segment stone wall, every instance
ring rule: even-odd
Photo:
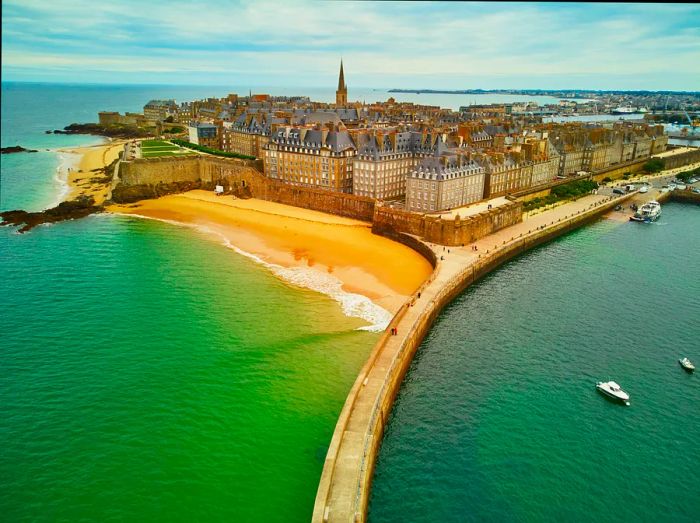
[[[226,190],[239,196],[255,198],[347,217],[373,223],[382,234],[403,233],[423,238],[427,242],[450,246],[472,243],[478,239],[522,220],[522,202],[514,201],[476,215],[463,218],[458,217],[446,219],[394,209],[376,204],[375,199],[332,191],[292,185],[265,177],[260,171],[260,161],[232,159],[198,155],[183,157],[172,157],[126,161],[120,162],[119,171],[120,182],[127,186],[156,186],[162,184],[193,182],[223,185]],[[143,194],[150,194],[154,191],[143,191]]]
[[[169,157],[123,161],[119,162],[119,181],[126,185],[154,185],[160,183],[195,181],[200,180],[199,167],[199,155],[188,155],[184,157]]]
[[[119,170],[120,182],[126,185],[148,185],[169,184],[175,182],[193,182],[216,183],[235,194],[311,209],[361,220],[371,222],[374,214],[375,201],[369,198],[319,189],[291,185],[280,181],[266,178],[261,172],[262,166],[260,161],[232,159],[200,155],[190,155],[184,158],[171,157],[125,161],[121,162]]]
[[[693,163],[700,162],[700,148],[683,153],[663,157],[665,169],[672,169]]]
[[[639,159],[612,166],[593,173],[593,180],[600,183],[604,178],[618,179],[622,178],[627,173],[636,173],[642,171],[644,164],[649,161],[649,157]]]
[[[506,204],[466,218],[457,217],[444,219],[438,216],[429,216],[390,208],[383,206],[376,206],[373,222],[373,231],[386,235],[388,231],[392,231],[405,233],[420,237],[425,241],[442,245],[451,246],[468,244],[501,229],[522,221],[522,202],[513,200]]]

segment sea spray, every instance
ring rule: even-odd
[[[243,250],[233,244],[220,232],[203,225],[185,223],[174,220],[152,217],[133,213],[113,213],[123,216],[154,220],[178,226],[185,226],[199,231],[203,233],[219,237],[223,245],[265,267],[278,277],[291,284],[325,294],[340,304],[343,314],[349,317],[360,318],[370,324],[355,329],[372,332],[380,332],[386,329],[392,317],[390,312],[373,302],[367,297],[360,294],[347,292],[342,289],[343,282],[331,275],[310,268],[300,267],[286,267],[268,262],[253,254]]]

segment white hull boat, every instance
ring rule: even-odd
[[[686,357],[678,360],[683,369],[690,373],[694,372],[695,368],[695,367],[691,361]]]
[[[620,402],[628,406],[630,405],[629,396],[626,392],[621,389],[620,385],[613,381],[607,382],[598,382],[596,385],[597,390],[612,399]]]
[[[649,201],[641,206],[634,215],[629,218],[633,221],[649,223],[655,221],[660,217],[661,213],[661,207],[659,203],[655,201]]]

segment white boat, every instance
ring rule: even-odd
[[[636,108],[628,106],[622,106],[616,108],[612,110],[612,114],[615,115],[634,114],[639,112],[640,111]]]
[[[652,200],[642,205],[629,220],[648,223],[652,222],[656,220],[660,217],[661,213],[661,208],[660,204],[656,201]]]
[[[626,392],[621,389],[620,385],[613,381],[607,382],[598,382],[596,385],[597,390],[609,397],[613,399],[621,402],[625,404],[625,405],[629,405],[629,396]]]
[[[685,358],[679,359],[679,362],[682,367],[687,371],[692,373],[695,369],[695,367],[690,360],[686,357]]]

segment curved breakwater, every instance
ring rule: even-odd
[[[374,466],[386,423],[403,378],[420,343],[442,309],[467,287],[506,261],[533,247],[573,230],[605,213],[633,195],[629,194],[617,198],[591,196],[510,227],[477,242],[478,251],[472,251],[470,246],[462,248],[451,248],[446,258],[439,247],[437,253],[441,259],[434,273],[415,294],[413,299],[400,310],[389,325],[392,330],[397,328],[397,335],[384,333],[357,378],[341,412],[328,452],[317,494],[312,522],[356,522],[365,520]]]

